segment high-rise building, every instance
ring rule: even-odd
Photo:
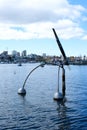
[[[43,58],[46,58],[46,53],[43,53]]]
[[[18,56],[20,56],[20,52],[18,52],[15,50],[12,51],[12,56],[20,57]]]
[[[22,52],[22,57],[26,57],[27,53],[27,51],[25,50],[23,51]]]
[[[17,51],[15,50],[12,51],[12,56],[16,56],[17,55]]]

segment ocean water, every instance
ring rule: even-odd
[[[56,66],[51,66],[47,65],[43,68],[39,68],[32,73],[27,81],[25,86],[26,92],[26,96],[22,97],[23,96],[18,95],[18,89],[22,87],[25,79],[28,74],[32,69],[38,65],[38,64],[34,63],[36,64],[24,64],[20,67],[16,64],[0,64],[0,130],[87,130],[87,66],[70,66],[70,71],[65,65],[66,75],[66,95],[65,100],[61,102],[57,102],[53,100],[54,95],[57,90],[58,84],[58,67]],[[59,84],[60,90],[61,92],[61,69],[60,71],[60,80]]]

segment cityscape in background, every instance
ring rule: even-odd
[[[62,61],[63,57],[61,55],[59,56],[50,56],[46,55],[46,53],[41,54],[43,55],[31,54],[27,54],[27,51],[25,50],[24,49],[21,53],[16,51],[17,50],[13,50],[11,55],[10,53],[9,55],[8,51],[3,51],[0,55],[0,63],[15,63],[15,64],[20,62],[23,63],[32,63],[41,62],[45,62],[55,64],[60,63],[58,62]],[[69,64],[74,65],[87,65],[87,56],[85,55],[83,56],[77,56],[79,57],[73,56],[67,57]]]

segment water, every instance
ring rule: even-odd
[[[70,66],[71,69],[70,72],[66,66],[66,101],[64,102],[57,102],[53,100],[54,93],[56,92],[57,88],[57,74],[58,74],[56,66],[46,66],[43,68],[39,68],[32,73],[25,86],[26,91],[27,93],[25,97],[21,97],[21,96],[17,94],[18,89],[22,87],[24,81],[27,75],[34,67],[38,65],[39,64],[24,64],[20,67],[17,66],[17,64],[0,64],[0,130],[87,130],[87,66]],[[60,88],[61,86],[61,77],[60,79]]]

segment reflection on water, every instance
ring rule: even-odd
[[[67,114],[68,109],[65,104],[65,101],[59,101],[61,102],[57,102],[58,106],[57,110],[58,112],[58,118],[59,120],[58,123],[59,121],[58,125],[58,129],[61,130],[70,130],[70,120]]]
[[[17,94],[19,88],[22,87],[24,81],[27,74],[38,64],[23,64],[21,68],[16,65],[11,64],[0,64],[0,75],[1,73],[0,80],[0,130],[35,130],[79,130],[86,130],[87,128],[87,79],[87,66],[71,66],[71,71],[69,71],[65,66],[66,70],[66,99],[62,102],[57,102],[53,100],[53,96],[57,89],[57,67],[53,66],[45,66],[44,68],[40,68],[34,72],[27,82],[25,87],[27,93],[25,97],[23,97]],[[60,87],[61,85],[61,80],[60,82]]]

